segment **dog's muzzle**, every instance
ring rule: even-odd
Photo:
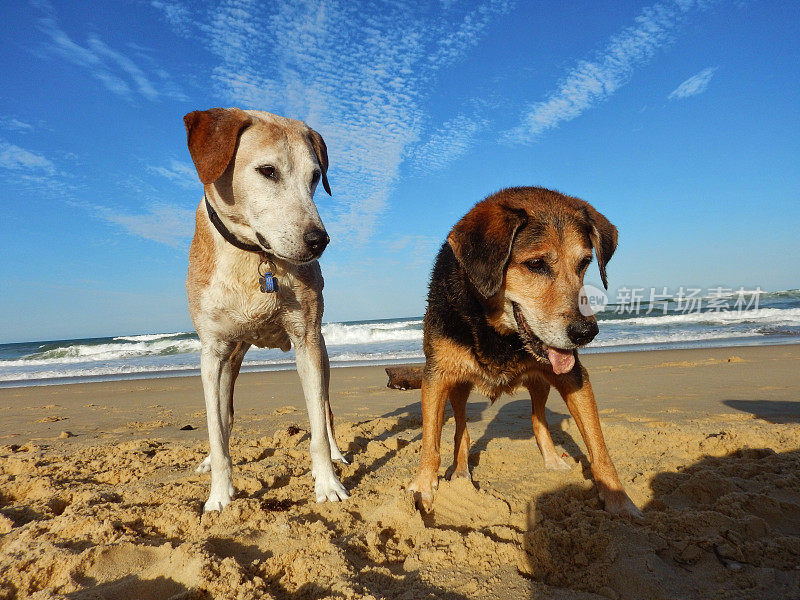
[[[549,347],[537,336],[533,332],[524,317],[518,304],[512,302],[512,306],[519,333],[527,350],[539,361],[550,365],[555,374],[564,374],[569,372],[574,368],[576,360],[574,350],[567,350]]]

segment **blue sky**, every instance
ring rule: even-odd
[[[620,245],[608,268],[612,299],[618,287],[755,287],[772,290],[800,287],[800,197],[800,3],[788,2],[505,2],[247,2],[54,2],[2,3],[2,87],[0,91],[0,173],[4,186],[0,242],[0,342],[189,330],[184,281],[194,210],[202,194],[186,148],[182,116],[192,110],[224,105],[261,109],[304,120],[323,134],[329,147],[332,196],[319,195],[316,200],[333,241],[323,257],[327,321],[421,315],[432,257],[452,225],[480,198],[511,185],[544,185],[590,201],[620,228]],[[600,284],[595,267],[587,280]]]

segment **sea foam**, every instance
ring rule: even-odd
[[[166,332],[87,339],[0,344],[0,386],[46,384],[55,382],[134,378],[198,373],[201,346],[196,334],[185,332]],[[670,312],[663,314],[659,310],[634,315],[614,312],[616,307],[612,305],[598,315],[600,334],[587,348],[587,352],[665,348],[708,347],[725,345],[791,343],[800,341],[800,292],[796,290],[760,294],[758,309],[677,313],[675,301],[669,303]],[[424,361],[422,349],[422,318],[407,318],[378,321],[334,322],[324,324],[322,329],[331,363],[335,366]],[[294,352],[253,348],[247,354],[242,368],[246,371],[294,369]]]

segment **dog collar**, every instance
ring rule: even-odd
[[[206,195],[204,193],[204,199],[208,215],[210,220],[221,236],[232,245],[242,250],[259,254],[261,258],[258,268],[258,276],[259,288],[262,293],[270,293],[277,292],[278,288],[278,283],[272,272],[274,269],[270,260],[266,252],[262,247],[244,242],[237,238],[224,224],[215,210],[210,203]]]
[[[222,237],[228,242],[234,246],[242,250],[266,255],[264,249],[257,245],[247,243],[240,240],[224,225],[219,216],[208,200],[207,196],[203,195],[208,214],[210,220]]]

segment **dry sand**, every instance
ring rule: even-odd
[[[353,498],[341,504],[314,504],[309,466],[307,423],[297,376],[292,372],[242,375],[237,388],[237,419],[232,442],[237,499],[221,514],[200,515],[210,479],[192,472],[207,448],[198,377],[0,390],[0,598],[151,599],[184,598],[631,598],[799,598],[800,592],[800,346],[766,347],[592,355],[585,358],[597,395],[609,448],[631,497],[645,512],[644,522],[629,522],[602,512],[588,472],[583,444],[559,397],[551,393],[548,417],[555,441],[575,464],[570,472],[546,472],[530,431],[530,404],[521,393],[492,405],[474,394],[468,410],[474,483],[442,480],[432,515],[417,514],[404,490],[416,467],[420,446],[419,391],[387,391],[382,368],[333,369],[332,394],[339,442],[353,462],[339,471]],[[449,416],[444,431],[442,477],[451,462],[453,423]]]

